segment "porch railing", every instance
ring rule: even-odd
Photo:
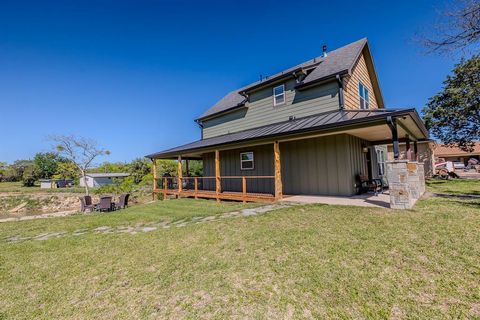
[[[154,179],[156,180],[154,192],[159,193],[163,193],[165,197],[172,194],[180,196],[192,196],[196,198],[202,197],[207,198],[238,200],[245,202],[247,201],[266,200],[275,200],[274,193],[275,188],[274,184],[275,176],[222,176],[218,177],[212,176],[186,176],[182,177],[163,177]]]

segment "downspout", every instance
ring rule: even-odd
[[[341,77],[337,73],[336,78],[338,84],[339,90],[339,106],[340,110],[344,110],[344,90],[343,81]]]
[[[203,123],[199,120],[195,120],[195,121],[201,129],[201,137],[202,141],[203,139],[204,134],[203,136],[203,130],[204,128]]]

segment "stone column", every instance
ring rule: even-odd
[[[425,190],[424,170],[423,163],[419,163],[414,161],[402,160],[395,160],[386,162],[387,168],[387,176],[389,184],[390,200],[390,207],[396,209],[409,209],[413,207],[416,202],[423,194]]]

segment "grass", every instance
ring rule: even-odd
[[[480,184],[478,180],[470,179],[441,180],[432,179],[427,181],[427,190],[434,193],[452,194],[459,195],[465,194],[476,195],[480,195]]]
[[[12,192],[27,193],[81,193],[86,192],[84,188],[77,187],[71,188],[44,189],[41,189],[39,183],[32,187],[26,187],[22,185],[22,182],[0,182],[0,193]]]
[[[89,234],[38,241],[11,243],[0,240],[0,318],[32,319],[71,318],[95,319],[100,318],[140,318],[145,319],[168,318],[381,318],[480,318],[480,232],[480,201],[432,198],[419,201],[414,210],[398,211],[376,208],[359,208],[321,205],[297,206],[250,217],[224,219],[213,222],[136,234]],[[0,224],[0,239],[17,234],[24,236],[55,231],[71,231],[87,227],[129,225],[156,221],[189,219],[243,208],[242,204],[183,199],[148,204],[109,214],[80,215],[70,217]]]

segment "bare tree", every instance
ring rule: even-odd
[[[49,139],[55,143],[54,147],[60,154],[74,163],[80,172],[82,178],[85,178],[85,174],[89,168],[93,165],[93,161],[98,157],[104,155],[109,155],[111,152],[98,146],[96,141],[87,138],[71,136],[65,136],[61,135],[59,136],[53,136]],[[89,195],[89,188],[86,181],[84,181],[86,195]]]
[[[443,53],[451,52],[457,50],[472,49],[474,52],[478,50],[478,46],[480,43],[480,0],[457,0],[450,9],[444,10],[441,14],[441,21],[433,26],[433,34],[420,36],[420,40],[430,53],[436,52]]]

